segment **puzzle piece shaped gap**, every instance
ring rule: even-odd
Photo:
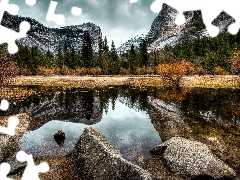
[[[10,54],[13,54],[17,52],[18,51],[18,47],[15,42],[16,38],[17,39],[23,38],[27,36],[27,32],[30,28],[30,24],[28,22],[24,21],[20,23],[20,30],[21,31],[17,32],[13,30],[12,30],[0,25],[0,44],[4,43],[8,43],[8,50]],[[6,35],[7,33],[7,37]]]
[[[234,18],[236,22],[235,23],[230,25],[228,29],[228,31],[232,34],[236,34],[238,31],[240,27],[240,13],[238,13],[239,9],[238,10],[239,1],[237,0],[231,0],[227,1],[223,0],[215,1],[210,1],[204,0],[200,1],[184,0],[178,1],[180,0],[155,0],[150,7],[153,12],[158,13],[160,12],[162,7],[163,3],[165,3],[179,11],[179,13],[175,21],[177,25],[181,25],[185,23],[185,19],[183,13],[185,11],[201,10],[202,11],[203,21],[210,36],[214,37],[218,35],[219,31],[219,28],[213,25],[212,22],[222,11],[224,11]]]
[[[12,137],[15,133],[15,129],[16,127],[19,123],[19,119],[17,117],[13,116],[11,116],[10,118],[9,116],[8,123],[8,127],[4,127],[0,126],[0,133],[2,133],[10,135],[12,135]],[[6,100],[2,99],[1,102],[0,106],[0,110],[5,111],[9,108],[9,102]]]
[[[9,102],[7,100],[3,99],[2,98],[0,106],[0,110],[5,111],[7,111],[9,107]]]
[[[13,116],[12,116],[8,118],[8,127],[4,127],[0,126],[0,133],[8,134],[9,135],[14,136],[15,134],[15,129],[19,123],[19,119],[17,117]]]
[[[0,23],[2,20],[2,16],[3,18],[4,11],[8,11],[9,13],[13,15],[17,15],[19,11],[19,7],[17,5],[13,4],[9,4],[9,0],[1,0],[0,5]]]
[[[4,43],[8,43],[8,50],[10,54],[13,54],[17,52],[18,50],[18,48],[15,42],[16,39],[23,38],[27,36],[27,32],[30,28],[30,24],[27,22],[21,22],[20,27],[20,32],[17,32],[0,25],[0,44]],[[17,5],[13,4],[9,4],[9,0],[1,0],[0,5],[0,23],[2,20],[2,18],[5,11],[7,11],[11,14],[13,15],[17,15],[19,10],[19,8]],[[29,3],[31,0],[25,0]],[[32,0],[33,1],[35,0]]]
[[[40,164],[36,166],[33,159],[33,156],[28,154],[23,151],[19,151],[16,156],[17,160],[22,162],[27,161],[27,165],[23,174],[22,179],[23,180],[40,180],[39,177],[38,173],[44,173],[49,171],[49,166],[46,162],[40,163]]]
[[[61,14],[55,14],[55,10],[57,6],[58,2],[54,1],[51,1],[50,4],[46,17],[47,22],[48,21],[52,21],[56,22],[57,25],[63,25],[65,20],[65,17]],[[82,13],[82,9],[77,7],[75,7],[73,6],[71,10],[72,15],[77,16],[81,15]]]
[[[72,7],[71,11],[72,15],[76,16],[80,16],[82,13],[82,9],[77,7]]]
[[[14,180],[12,179],[7,177],[8,173],[9,173],[11,168],[9,164],[7,163],[4,163],[0,164],[0,179],[3,180]]]
[[[138,2],[138,0],[129,0],[129,1],[131,4],[134,3]]]
[[[57,23],[57,25],[61,25],[64,24],[65,18],[63,15],[59,14],[55,14],[55,10],[57,6],[58,2],[54,1],[51,1],[50,4],[46,17],[46,20],[49,21],[53,21]]]
[[[29,6],[34,6],[36,4],[36,0],[25,0],[25,3]]]

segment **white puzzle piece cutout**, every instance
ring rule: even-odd
[[[82,13],[82,9],[77,7],[72,7],[71,11],[72,15],[76,16],[80,16]]]
[[[15,129],[16,127],[19,123],[19,119],[17,118],[18,117],[12,116],[8,118],[8,127],[4,127],[0,126],[0,133],[8,134],[9,135],[14,136],[15,133]],[[3,99],[2,101],[1,99],[0,110],[5,111],[9,108],[9,103],[8,101]]]
[[[63,15],[59,14],[55,14],[55,10],[57,6],[58,2],[54,1],[51,1],[50,4],[46,17],[47,22],[48,21],[52,21],[56,22],[57,25],[63,25],[65,20],[65,17]]]
[[[19,119],[17,117],[13,116],[12,116],[8,118],[8,127],[4,127],[0,126],[0,133],[8,134],[9,135],[14,136],[15,134],[15,129],[19,123]]]
[[[57,25],[63,25],[65,20],[65,17],[61,14],[55,14],[55,10],[57,6],[58,2],[54,1],[51,1],[50,4],[46,17],[47,22],[48,21],[52,21],[56,22]],[[72,15],[76,16],[80,16],[82,13],[82,9],[77,7],[72,6],[71,11]]]
[[[0,164],[0,180],[14,180],[12,179],[7,177],[8,173],[10,172],[11,166],[7,163],[4,163]]]
[[[129,0],[129,1],[131,4],[134,3],[138,2],[138,0]]]
[[[36,0],[25,0],[25,3],[29,6],[34,6],[36,4]]]
[[[27,32],[30,28],[30,24],[27,22],[22,22],[20,25],[20,32],[17,32],[13,30],[7,28],[1,25],[0,26],[0,44],[4,43],[8,43],[8,50],[10,54],[13,54],[17,52],[18,50],[18,48],[15,42],[16,39],[23,38],[27,36]],[[17,15],[19,10],[18,6],[13,4],[8,4],[9,2],[9,0],[1,0],[0,5],[0,23],[2,20],[2,16],[3,18],[4,11],[8,11],[9,13],[13,15]]]
[[[27,165],[24,171],[22,178],[22,180],[40,180],[38,173],[44,173],[49,171],[49,166],[46,162],[40,163],[40,164],[36,166],[33,160],[33,156],[28,154],[23,151],[19,151],[16,156],[17,160],[21,162],[27,161]]]
[[[185,23],[185,19],[183,13],[185,11],[201,10],[202,11],[203,21],[210,36],[214,37],[218,35],[219,31],[219,28],[213,25],[212,22],[222,11],[224,11],[234,18],[236,22],[236,23],[233,24],[229,26],[229,31],[231,34],[235,34],[238,32],[240,25],[240,16],[239,9],[240,1],[238,0],[228,0],[230,1],[222,0],[214,1],[204,0],[198,1],[200,0],[164,0],[155,0],[150,7],[153,12],[158,13],[159,13],[162,7],[163,3],[165,3],[177,10],[179,11],[179,14],[176,19],[176,23],[177,25],[181,25]]]
[[[9,102],[7,100],[3,99],[2,98],[0,106],[0,110],[5,111],[7,111],[9,107]]]

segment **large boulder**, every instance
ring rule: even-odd
[[[162,155],[166,162],[167,167],[173,172],[182,176],[186,177],[209,176],[217,179],[224,177],[232,177],[236,176],[236,172],[222,161],[213,154],[206,145],[200,142],[188,140],[180,137],[174,137],[161,144],[149,151],[153,154],[157,154]]]
[[[27,131],[30,120],[30,118],[28,114],[24,113],[23,114],[19,114],[15,116],[19,119],[19,123],[15,129],[15,135],[13,136],[5,134],[0,133],[0,163],[3,161],[9,161],[14,159],[12,158],[16,156],[14,155],[20,150],[18,144],[18,142],[22,135]],[[8,125],[8,117],[6,117],[0,121],[0,126],[7,127]]]
[[[92,180],[96,179],[101,180],[110,180],[114,179],[123,180],[129,179],[130,180],[151,180],[152,178],[150,174],[146,171],[138,166],[133,164],[122,158],[120,154],[102,135],[95,131],[92,127],[88,126],[84,131],[74,149],[72,153],[72,158],[73,158],[78,169],[79,174],[86,180],[90,179]]]
[[[0,164],[3,162],[8,162],[11,166],[10,174],[14,174],[15,173],[19,170],[25,167],[27,163],[25,162],[20,162],[16,160],[16,153],[21,150],[20,149],[18,145],[19,140],[26,131],[27,131],[29,123],[31,119],[29,115],[25,113],[21,114],[19,114],[15,116],[19,119],[19,123],[15,129],[15,135],[13,136],[5,134],[0,133]],[[4,117],[6,118],[2,119],[0,125],[3,126],[7,127],[8,125],[8,117]]]

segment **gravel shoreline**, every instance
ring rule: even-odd
[[[144,76],[118,76],[120,75],[112,76],[107,76],[20,76],[13,79],[12,85],[29,85],[52,86],[75,87],[98,87],[116,85],[122,85],[143,86],[171,86],[174,84],[167,78],[163,77],[154,75]],[[194,87],[217,88],[240,88],[240,76],[234,75],[207,75],[203,76],[185,76],[180,79],[179,84],[180,87]]]

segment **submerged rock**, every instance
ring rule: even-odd
[[[124,180],[128,179],[137,180],[151,180],[152,178],[150,174],[146,171],[138,166],[133,164],[122,158],[120,154],[102,135],[95,131],[92,127],[88,126],[84,131],[75,147],[75,148],[72,154],[74,160],[79,172],[84,179],[95,179],[102,180],[100,179],[108,180],[115,179]]]
[[[186,177],[209,176],[217,179],[224,177],[232,177],[236,176],[236,172],[213,154],[206,145],[200,142],[188,140],[180,137],[174,137],[169,140],[159,145],[151,150],[149,153],[162,155],[162,156],[166,161],[167,166],[175,173]]]
[[[60,130],[54,134],[53,135],[55,140],[60,147],[62,147],[64,144],[65,137],[65,133],[61,130]]]

